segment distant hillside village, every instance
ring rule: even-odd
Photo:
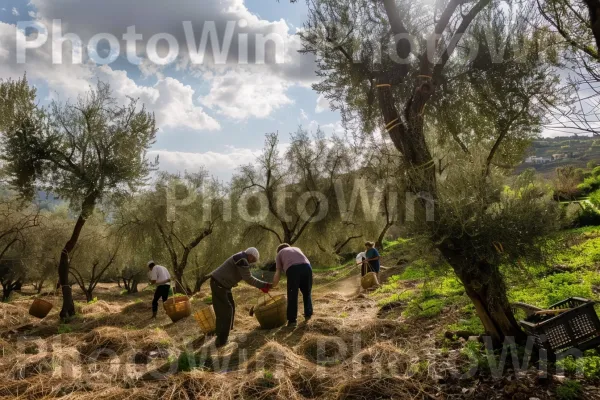
[[[543,164],[550,163],[554,161],[564,160],[571,158],[576,158],[578,155],[578,153],[571,152],[569,153],[562,153],[554,154],[550,157],[545,157],[531,156],[526,158],[524,162],[527,164]]]
[[[539,173],[546,174],[553,174],[557,167],[568,165],[572,165],[583,168],[590,162],[596,162],[600,165],[600,138],[591,136],[574,136],[568,137],[545,138],[534,141],[531,146],[524,161],[516,171],[519,172],[528,168],[535,168]]]

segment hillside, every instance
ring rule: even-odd
[[[553,160],[549,163],[539,164],[522,163],[515,171],[519,173],[528,168],[533,168],[541,174],[547,177],[553,175],[556,168],[568,165],[573,165],[579,168],[585,168],[589,162],[595,162],[600,165],[600,138],[585,136],[580,136],[576,137],[567,137],[545,138],[534,141],[526,154],[526,158],[531,157],[536,157],[551,158],[556,154],[567,155],[567,159]]]

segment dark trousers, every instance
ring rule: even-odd
[[[215,279],[211,279],[210,283],[212,295],[213,308],[215,312],[216,320],[216,329],[217,341],[223,343],[227,341],[230,331],[233,327],[235,311],[235,302],[231,290],[220,285]]]
[[[163,302],[164,303],[168,298],[168,297],[170,289],[170,285],[159,285],[156,289],[154,295],[154,297],[152,303],[152,309],[153,313],[157,313],[158,309],[158,302],[161,297]]]
[[[306,319],[312,317],[313,311],[311,294],[312,288],[312,267],[308,264],[292,265],[286,272],[287,280],[287,318],[289,322],[296,322],[298,311],[298,293],[301,292],[303,296],[304,310],[304,315]]]
[[[364,277],[369,272],[369,266],[367,262],[363,261],[361,271],[361,276]]]

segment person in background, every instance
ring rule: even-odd
[[[369,241],[365,243],[366,252],[365,253],[366,260],[365,261],[367,265],[368,272],[375,272],[379,279],[380,265],[380,255],[375,247],[373,242]]]
[[[216,337],[215,346],[218,348],[227,344],[230,331],[233,327],[235,312],[235,304],[231,289],[236,286],[242,280],[268,294],[272,284],[254,278],[250,272],[250,264],[256,263],[259,259],[259,253],[256,248],[252,247],[244,251],[233,255],[214,271],[211,274],[210,284],[211,288],[213,305],[216,317]]]
[[[171,277],[169,271],[164,266],[156,265],[154,261],[149,261],[147,265],[149,269],[149,279],[152,285],[157,285],[152,303],[152,310],[153,314],[152,318],[156,318],[158,309],[158,300],[162,298],[163,303],[168,299],[170,288],[170,281]]]
[[[282,271],[287,275],[287,312],[288,326],[293,327],[297,326],[298,302],[298,291],[302,292],[303,297],[305,321],[309,321],[313,314],[313,310],[311,294],[313,279],[312,269],[309,261],[300,249],[296,247],[291,247],[288,243],[283,243],[277,247],[276,266],[276,272],[273,281],[273,286],[276,286],[279,282]]]
[[[357,264],[355,265],[361,265],[361,277],[363,277],[367,274],[368,270],[366,260],[365,252],[361,252],[356,256],[356,260]]]

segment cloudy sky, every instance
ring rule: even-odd
[[[227,179],[239,165],[252,162],[262,147],[265,133],[278,131],[284,144],[300,124],[311,129],[321,126],[327,134],[339,128],[340,117],[310,87],[316,80],[313,56],[298,54],[299,40],[296,34],[306,16],[305,2],[291,4],[287,1],[265,0],[3,0],[0,4],[0,78],[18,78],[26,72],[29,80],[37,87],[42,105],[54,99],[64,100],[71,99],[84,92],[99,79],[110,83],[117,97],[123,100],[128,96],[139,98],[156,116],[160,129],[152,153],[160,155],[162,169],[173,171],[195,170],[202,164],[219,177]],[[211,40],[211,31],[220,39],[216,47]],[[117,42],[109,44],[112,36]],[[201,51],[204,40],[206,51]]]

